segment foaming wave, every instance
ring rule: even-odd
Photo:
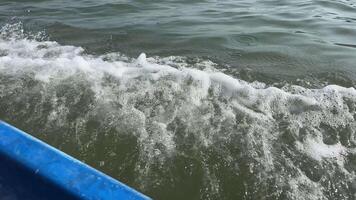
[[[41,137],[79,156],[82,160],[101,160],[99,167],[108,162],[112,173],[121,174],[124,170],[127,181],[149,193],[168,198],[170,194],[164,191],[195,191],[200,199],[272,198],[301,199],[353,199],[356,191],[355,171],[356,123],[356,89],[332,85],[319,89],[309,89],[294,85],[286,85],[282,88],[269,87],[259,82],[249,83],[220,72],[212,61],[202,60],[190,63],[184,57],[148,58],[143,53],[136,59],[129,58],[119,53],[112,53],[100,56],[89,55],[80,47],[61,45],[53,41],[44,41],[24,33],[21,24],[3,26],[0,33],[0,117],[36,132],[48,133]],[[187,181],[196,182],[194,186],[186,185]],[[121,158],[120,163],[114,162],[116,158]]]

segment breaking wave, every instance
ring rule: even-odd
[[[41,40],[42,34],[24,33],[22,24],[7,24],[0,30],[0,118],[31,132],[61,149],[150,194],[160,195],[155,198],[164,199],[354,199],[356,190],[356,134],[356,89],[330,85],[320,89],[309,89],[295,85],[286,85],[281,88],[269,87],[259,82],[249,83],[224,73],[212,61],[196,59],[192,61],[184,57],[147,57],[142,53],[136,60],[116,52],[103,55],[89,55],[80,47],[61,45],[53,41]]]

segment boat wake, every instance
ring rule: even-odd
[[[245,82],[219,70],[216,63],[206,60],[189,61],[184,57],[147,57],[143,53],[136,59],[117,53],[101,55],[88,55],[82,47],[68,46],[41,39],[43,34],[24,33],[21,23],[4,25],[0,32],[0,118],[33,133],[43,133],[38,136],[59,148],[115,176],[148,194],[161,194],[156,198],[169,199],[176,197],[198,199],[354,199],[356,191],[356,122],[356,89],[330,85],[320,89],[310,89],[295,85],[286,85],[281,88],[269,87],[259,82]]]

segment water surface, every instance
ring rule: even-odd
[[[157,199],[356,199],[356,121],[356,93],[355,89],[356,71],[356,2],[350,1],[309,0],[285,1],[278,0],[232,1],[195,0],[191,1],[95,0],[19,0],[13,1],[1,0],[0,8],[0,119],[7,121],[122,181]]]

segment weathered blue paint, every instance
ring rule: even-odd
[[[133,200],[140,200],[151,199],[144,195],[108,176],[92,168],[39,140],[9,125],[4,122],[0,121],[0,199],[6,198],[10,200],[15,199],[68,199],[103,200],[118,200],[122,199]]]

